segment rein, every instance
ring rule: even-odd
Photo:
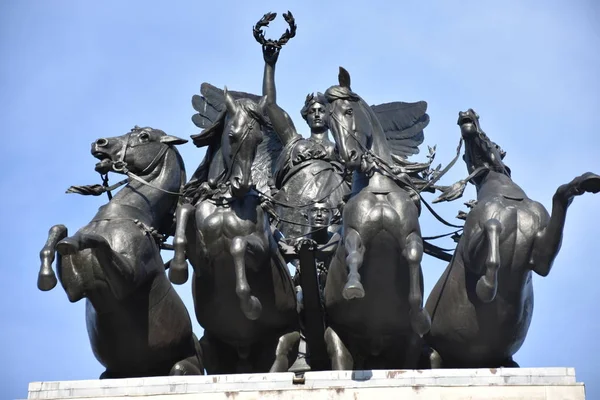
[[[417,189],[409,178],[407,182],[399,178],[390,165],[371,150],[365,147],[358,139],[353,132],[347,129],[337,116],[330,112],[330,116],[339,123],[342,128],[363,150],[363,159],[365,158],[372,157],[380,171],[382,172],[396,183],[400,185],[405,185],[417,193],[421,201],[436,219],[443,224],[450,227],[463,229],[463,226],[450,223],[438,214],[428,203],[422,196],[421,192],[425,189],[432,186],[436,182],[454,165],[459,156],[462,145],[462,137],[457,148],[457,154],[448,166],[443,170],[421,190]],[[404,172],[401,174],[407,176]]]

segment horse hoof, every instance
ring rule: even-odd
[[[580,185],[580,189],[588,193],[596,193],[600,192],[600,176],[592,173],[588,173],[583,176],[583,180]]]
[[[416,311],[410,310],[410,319],[413,330],[420,337],[422,337],[430,331],[431,327],[431,319],[429,315],[425,309],[420,309],[422,310]]]
[[[170,267],[168,271],[168,277],[170,281],[174,284],[180,285],[186,283],[188,279],[189,275],[188,269],[187,262],[184,261],[183,265],[176,264],[176,263],[173,259],[170,263]]]
[[[170,376],[197,375],[203,375],[203,373],[197,366],[186,360],[182,360],[184,361],[177,362],[171,369],[169,373]]]
[[[254,296],[250,296],[249,302],[242,302],[242,310],[244,314],[248,319],[253,320],[257,320],[260,316],[262,312],[262,305],[260,301]]]
[[[77,253],[79,250],[79,246],[77,241],[71,238],[67,238],[63,239],[57,243],[56,248],[57,252],[63,256],[70,255]]]
[[[39,290],[44,291],[48,291],[54,288],[57,284],[57,279],[54,273],[48,274],[43,274],[39,273],[38,278],[37,285]]]
[[[495,298],[496,294],[496,290],[495,286],[488,283],[485,277],[481,277],[478,281],[476,287],[476,293],[479,299],[484,303],[488,303],[492,302]]]
[[[362,284],[358,281],[353,281],[347,283],[344,288],[342,293],[344,300],[359,299],[365,297],[365,292]]]
[[[429,356],[429,368],[432,369],[441,369],[443,366],[443,361],[441,357],[437,351],[433,349],[431,349],[431,353]]]

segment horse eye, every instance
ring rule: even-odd
[[[139,139],[142,141],[148,141],[149,139],[149,134],[145,132],[139,135]]]
[[[345,113],[347,115],[353,115],[353,109],[347,109]]]

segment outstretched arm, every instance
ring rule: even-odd
[[[267,45],[263,45],[262,49],[263,51],[263,57],[265,61],[265,65],[263,79],[263,96],[267,96],[267,104],[276,104],[276,91],[274,78],[275,70],[276,63],[279,55],[280,48],[273,46]]]
[[[263,81],[263,96],[266,96],[266,110],[274,130],[280,138],[284,146],[298,135],[294,125],[289,115],[276,104],[276,90],[274,77],[275,73],[275,67],[279,54],[280,48],[267,45],[263,47],[263,55],[265,62]]]

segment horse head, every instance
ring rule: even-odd
[[[504,174],[510,177],[510,170],[502,161],[506,154],[498,145],[491,141],[481,128],[479,121],[479,116],[472,108],[466,111],[460,112],[457,123],[461,130],[461,135],[465,142],[465,152],[463,159],[467,165],[469,173],[473,173],[477,169],[481,167],[486,167],[490,170]],[[481,180],[476,177],[472,179],[477,183]]]
[[[147,127],[142,128],[135,126],[131,131],[123,135],[109,138],[100,138],[92,143],[91,152],[93,156],[100,160],[96,165],[96,171],[103,174],[110,172],[123,173],[129,172],[139,175],[145,175],[151,172],[157,166],[171,146],[186,143],[187,140],[169,135],[160,130]]]
[[[339,84],[331,87],[326,91],[325,96],[329,104],[329,125],[340,155],[346,166],[350,170],[358,170],[361,165],[362,156],[368,151],[373,150],[378,156],[383,150],[380,140],[383,135],[374,135],[376,127],[380,127],[370,108],[363,99],[350,89],[350,74],[340,66]]]
[[[224,94],[227,111],[221,138],[221,145],[222,153],[231,186],[231,192],[236,197],[243,197],[253,186],[251,169],[256,155],[257,148],[263,139],[262,127],[266,124],[263,111],[266,101],[266,96],[258,103],[246,98],[234,100],[225,87]]]

